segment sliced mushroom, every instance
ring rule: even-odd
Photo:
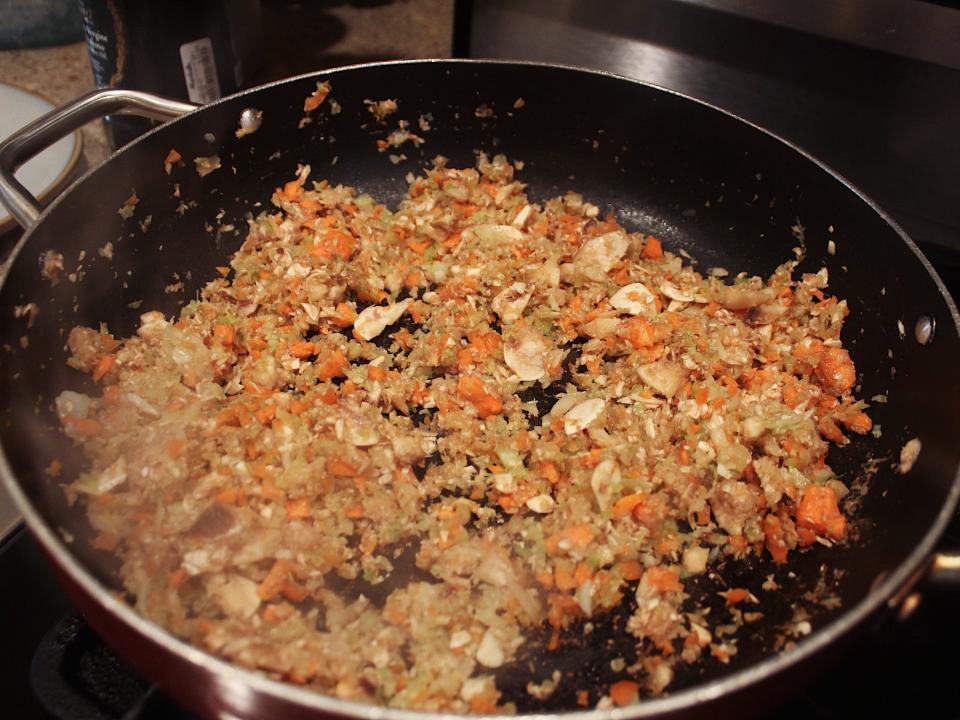
[[[592,279],[601,280],[605,279],[607,273],[622,259],[629,247],[629,241],[624,233],[620,231],[613,231],[590,239],[581,247],[574,258],[574,265],[582,274]]]
[[[606,338],[616,334],[620,327],[620,321],[616,318],[597,318],[582,325],[581,329],[583,333],[592,338]]]
[[[684,292],[674,284],[669,282],[663,282],[660,286],[660,291],[668,298],[680,302],[693,302],[695,298],[693,294]]]
[[[649,318],[656,314],[656,298],[647,286],[641,283],[631,283],[619,289],[610,299],[610,304],[615,308],[626,312],[632,315],[641,315]]]
[[[565,434],[572,435],[579,433],[592,423],[603,412],[605,405],[605,401],[600,398],[594,398],[582,402],[573,407],[564,415],[563,419]]]
[[[683,384],[686,374],[685,369],[676,363],[668,361],[659,361],[638,367],[638,373],[642,381],[655,390],[668,398],[672,398]]]
[[[517,376],[522,381],[533,381],[543,377],[546,371],[544,363],[547,351],[549,347],[546,341],[538,331],[528,326],[524,328],[519,332],[506,338],[504,345],[504,359],[507,365]]]
[[[251,617],[260,606],[261,600],[257,592],[257,583],[245,577],[238,575],[232,575],[221,585],[210,588],[211,593],[217,600],[224,613],[229,617],[244,619]]]
[[[488,629],[483,636],[481,640],[475,655],[477,661],[485,667],[494,668],[500,667],[505,661],[505,655],[503,650],[492,630]]]
[[[555,500],[548,494],[542,494],[529,498],[526,502],[526,506],[531,510],[539,514],[548,514],[552,513],[556,506]]]
[[[408,299],[401,302],[384,306],[370,306],[360,312],[354,322],[354,328],[359,336],[368,341],[379,335],[387,327],[398,320],[412,301]]]
[[[745,285],[736,286],[726,286],[719,297],[720,304],[731,310],[744,310],[768,303],[774,300],[776,294],[772,288],[755,289]]]
[[[506,288],[493,298],[491,306],[501,319],[502,323],[509,325],[517,321],[522,315],[532,295],[532,291],[526,284],[517,282]]]
[[[378,443],[380,439],[380,435],[376,428],[370,423],[351,419],[344,422],[342,435],[344,440],[357,447],[369,447]]]
[[[560,270],[555,258],[551,258],[538,268],[531,273],[530,280],[538,285],[554,288],[558,287],[560,283]]]
[[[472,229],[477,238],[483,242],[498,243],[508,243],[522,240],[524,236],[522,232],[516,228],[509,225],[495,224],[484,224],[476,226]]]
[[[606,511],[610,506],[613,497],[619,488],[621,477],[621,472],[616,461],[611,459],[606,459],[598,464],[591,475],[591,487],[600,509]]]

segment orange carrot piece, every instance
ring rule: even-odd
[[[747,589],[741,588],[734,588],[724,593],[722,593],[728,606],[732,606],[747,600],[750,598],[750,593]]]
[[[612,685],[610,689],[610,697],[614,704],[618,706],[625,706],[639,702],[639,684],[633,681],[627,680],[620,680]]]
[[[560,481],[560,474],[555,462],[551,461],[541,461],[538,467],[540,475],[552,485],[557,485]]]
[[[298,498],[296,499],[288,500],[285,505],[288,517],[291,519],[303,519],[309,515],[310,506],[307,498]]]
[[[611,508],[613,516],[617,518],[623,518],[632,514],[635,508],[649,499],[649,494],[644,492],[639,492],[624,496],[617,500]]]
[[[839,510],[836,492],[830,487],[814,485],[810,485],[805,488],[797,509],[797,521],[799,526],[810,529],[820,535],[825,535],[835,540],[841,540],[845,537],[846,525],[846,519]]]
[[[350,364],[342,351],[337,350],[323,363],[317,366],[317,376],[320,381],[325,381],[337,376],[345,375],[345,368]]]
[[[299,359],[304,360],[309,358],[314,355],[316,351],[316,347],[314,343],[309,341],[296,341],[290,347],[290,354]]]
[[[225,324],[214,324],[212,331],[212,338],[225,347],[232,347],[236,338],[235,328],[231,325]]]
[[[786,562],[789,548],[786,542],[785,530],[784,530],[781,519],[777,516],[769,513],[764,519],[763,524],[763,529],[765,537],[765,544],[766,548],[775,562],[781,564]]]
[[[502,401],[491,393],[487,392],[482,381],[478,377],[471,375],[464,375],[459,378],[458,385],[458,396],[462,399],[471,402],[477,410],[480,417],[485,418],[499,413],[502,409]]]
[[[94,381],[97,382],[102,379],[113,366],[115,362],[115,356],[111,355],[102,355],[95,365],[91,376]]]
[[[621,573],[624,580],[630,581],[639,580],[643,574],[643,567],[639,561],[635,560],[625,560],[620,565]]]
[[[679,575],[676,571],[660,566],[649,567],[644,574],[647,582],[661,593],[672,592],[679,592],[683,590],[683,586],[680,581]]]
[[[336,476],[347,477],[356,477],[358,473],[357,468],[347,461],[339,458],[329,457],[326,462],[325,466],[328,473]]]
[[[661,241],[653,236],[649,236],[643,249],[642,253],[642,257],[650,259],[658,259],[663,257],[663,250]]]

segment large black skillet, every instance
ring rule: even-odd
[[[1,472],[25,519],[88,620],[144,673],[187,706],[209,717],[314,717],[321,715],[412,720],[423,715],[350,704],[241,671],[183,643],[135,615],[117,596],[111,564],[86,547],[83,514],[66,506],[58,481],[44,471],[54,456],[64,461],[63,477],[70,477],[81,460],[57,432],[51,402],[62,389],[83,386],[83,378],[65,366],[64,335],[73,325],[106,323],[119,336],[134,331],[140,312],[154,307],[172,314],[206,282],[243,239],[246,213],[308,162],[315,177],[350,184],[392,203],[404,193],[406,171],[416,172],[439,153],[458,166],[473,164],[478,149],[525,161],[521,177],[538,200],[574,188],[631,228],[658,235],[668,249],[688,251],[704,270],[712,266],[765,274],[790,257],[802,234],[805,256],[801,270],[829,269],[831,290],[851,304],[844,338],[858,366],[861,397],[888,396],[870,411],[883,436],[866,436],[829,460],[848,483],[874,471],[857,513],[857,541],[837,549],[818,548],[797,557],[790,570],[775,570],[782,590],[763,595],[765,619],[751,626],[729,667],[715,662],[679,677],[668,696],[614,711],[582,711],[572,702],[576,688],[591,687],[594,701],[610,677],[609,660],[625,648],[605,644],[617,621],[595,622],[596,629],[544,661],[518,663],[499,679],[524,712],[536,712],[523,690],[527,679],[543,677],[557,664],[567,673],[547,710],[577,711],[578,718],[756,714],[799,687],[860,628],[899,610],[919,579],[956,575],[956,559],[934,553],[934,545],[952,514],[960,491],[960,384],[956,379],[960,342],[955,305],[918,249],[881,210],[823,165],[778,138],[729,114],[671,92],[613,76],[554,66],[468,61],[416,61],[359,66],[299,77],[242,93],[179,117],[123,149],[70,187],[43,212],[12,181],[11,168],[52,138],[101,113],[124,111],[171,118],[189,109],[181,104],[115,91],[90,96],[40,121],[0,147],[0,191],[27,230],[4,269],[0,301]],[[418,151],[408,144],[392,152],[408,156],[396,166],[375,145],[387,132],[373,120],[363,100],[397,98],[400,112],[387,119],[392,129],[402,117],[427,141]],[[342,113],[331,115],[329,100],[302,128],[303,102],[321,80],[330,80]],[[785,652],[776,652],[797,602],[811,613],[813,631]],[[903,444],[915,436],[923,441],[918,463],[907,476],[892,472]],[[41,265],[50,251],[62,252],[65,269],[56,286],[40,276]],[[253,135],[234,137],[242,111],[249,107],[263,112],[262,127]],[[729,570],[754,588],[772,568],[760,562]],[[830,611],[803,599],[819,583],[843,602]],[[218,155],[223,167],[202,178],[193,169],[192,157]],[[162,161],[173,147],[187,162],[166,175]],[[139,199],[133,218],[124,219],[117,211],[134,191]],[[923,317],[937,323],[932,339],[914,329]],[[429,117],[430,131],[416,129],[419,115]],[[112,259],[97,251],[112,241]],[[184,292],[164,291],[182,281]]]

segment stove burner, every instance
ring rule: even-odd
[[[197,720],[194,716],[177,707],[156,688],[143,679],[130,665],[113,653],[80,617],[70,614],[57,622],[40,641],[34,653],[30,674],[31,685],[35,695],[45,711],[58,720],[188,720]]]

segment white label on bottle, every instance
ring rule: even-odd
[[[203,104],[213,102],[221,97],[212,43],[208,36],[200,39],[181,45],[180,52],[185,82],[190,102]]]

